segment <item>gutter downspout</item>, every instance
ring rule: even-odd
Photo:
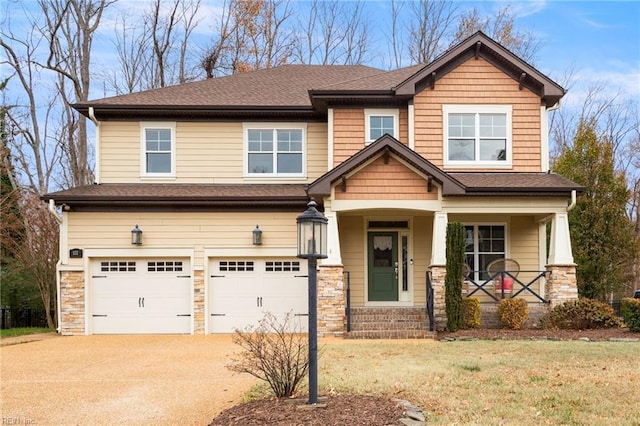
[[[569,205],[567,206],[566,211],[569,212],[576,206],[577,200],[577,194],[576,190],[572,190],[571,193],[571,201]]]
[[[56,265],[56,305],[57,311],[56,315],[57,325],[56,330],[59,335],[61,331],[61,297],[60,299],[61,291],[60,275],[59,270],[62,263],[61,255],[59,252],[59,259]],[[48,205],[48,210],[56,220],[60,229],[62,224],[62,220],[58,214],[55,209],[55,203],[53,199],[50,199]]]
[[[95,116],[94,107],[90,106],[88,109],[88,115],[90,119],[96,127],[95,136],[95,169],[94,173],[95,183],[100,183],[100,123]]]

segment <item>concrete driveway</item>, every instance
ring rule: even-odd
[[[97,336],[57,337],[35,342],[0,347],[2,405],[0,410],[1,424],[73,425],[156,424],[205,425],[222,410],[240,402],[243,394],[258,381],[249,375],[232,373],[225,366],[238,347],[232,343],[230,335],[208,335],[204,336]]]

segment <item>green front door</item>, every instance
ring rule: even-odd
[[[395,232],[370,232],[368,235],[368,301],[398,301],[398,234]]]

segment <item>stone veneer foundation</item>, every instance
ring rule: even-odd
[[[205,288],[204,271],[200,269],[194,271],[194,278],[193,282],[194,286],[194,293],[193,297],[194,309],[194,334],[204,334],[205,330]]]
[[[337,266],[333,265],[327,266],[320,265],[317,277],[317,291],[318,297],[317,301],[318,315],[318,336],[331,335],[342,336],[345,330],[345,311],[346,305],[344,279],[344,269],[342,265]]]
[[[61,271],[60,282],[60,305],[62,308],[60,314],[60,333],[63,335],[85,335],[85,292],[84,271]]]

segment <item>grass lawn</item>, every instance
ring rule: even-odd
[[[640,425],[640,343],[618,342],[550,341],[406,341],[322,339],[320,343],[319,370],[319,393],[357,393],[405,399],[421,407],[429,415],[428,424],[503,424],[526,425],[561,424],[600,425]]]
[[[15,328],[0,330],[0,338],[11,337],[40,333],[46,333],[53,332],[56,330],[48,328],[30,327],[24,327],[22,328]]]

